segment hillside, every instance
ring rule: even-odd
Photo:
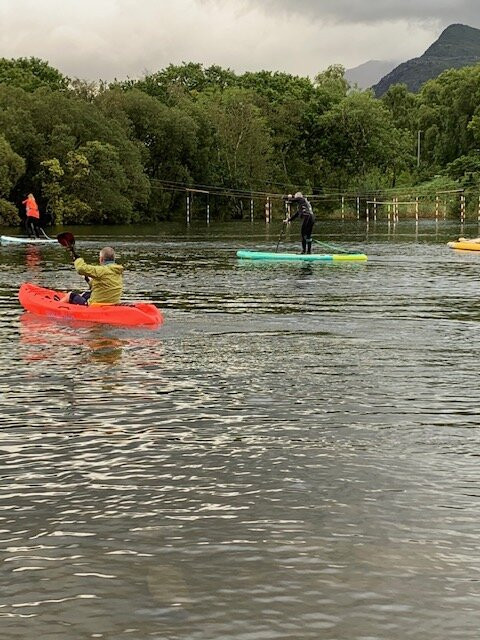
[[[370,87],[379,81],[383,77],[399,64],[398,61],[372,60],[369,61],[350,69],[346,69],[345,73],[345,77],[351,85],[356,85],[361,89],[365,89]]]
[[[405,83],[410,91],[417,92],[426,81],[436,77],[445,70],[452,68],[459,68],[476,64],[480,62],[480,30],[462,24],[453,24],[446,28],[439,37],[425,52],[422,56],[410,60],[401,64],[386,75],[372,88],[378,98],[385,93],[392,84]]]

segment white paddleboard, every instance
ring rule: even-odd
[[[3,244],[42,244],[57,244],[57,240],[53,238],[32,238],[24,237],[10,236],[0,235],[0,242]]]

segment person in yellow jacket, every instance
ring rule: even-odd
[[[120,302],[123,289],[123,275],[124,267],[115,262],[115,253],[113,248],[109,247],[104,247],[99,254],[99,265],[95,265],[87,264],[83,258],[77,256],[74,262],[74,266],[77,272],[88,280],[90,290],[81,294],[73,291],[66,294],[61,300],[63,302],[68,302],[72,304],[91,305],[102,305],[119,304]]]

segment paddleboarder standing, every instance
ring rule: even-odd
[[[40,238],[40,214],[39,209],[34,196],[32,193],[29,193],[26,199],[22,203],[26,208],[26,230],[29,237]]]
[[[288,205],[297,204],[297,211],[292,215],[288,217],[284,220],[284,223],[288,223],[297,218],[301,218],[302,222],[301,231],[302,254],[311,254],[312,242],[312,232],[315,221],[315,218],[311,204],[301,192],[296,192],[294,196],[290,194],[287,196],[286,201]]]

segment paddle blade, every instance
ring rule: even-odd
[[[57,241],[64,247],[69,249],[74,247],[75,243],[75,239],[73,234],[69,232],[64,232],[57,235]]]

